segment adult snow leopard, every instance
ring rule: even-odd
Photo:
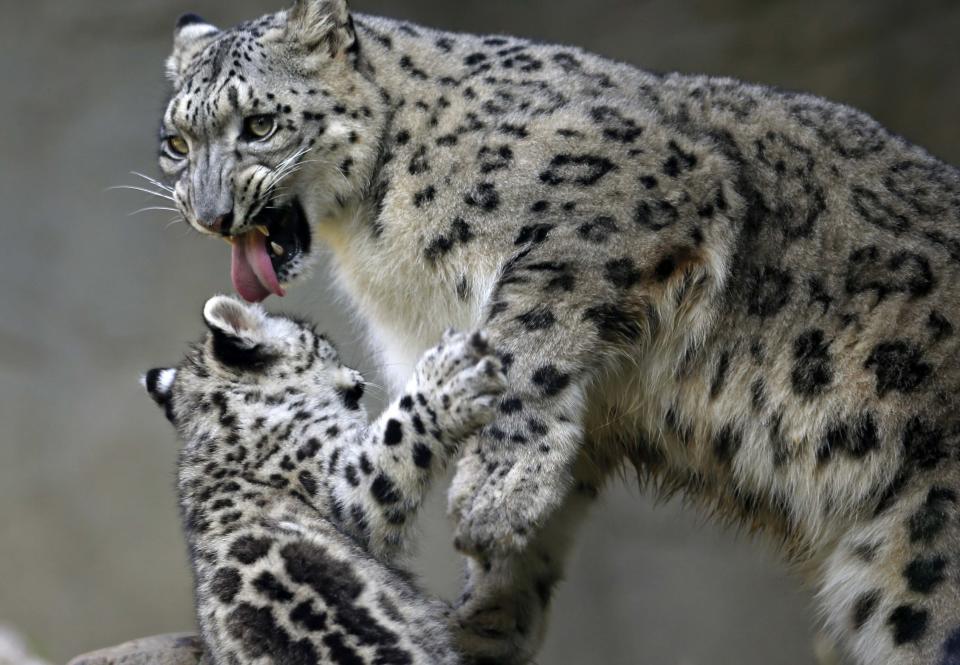
[[[470,555],[470,578],[458,608],[460,622],[472,627],[461,646],[466,654],[500,663],[526,662],[542,640],[548,604],[578,521],[612,471],[630,462],[659,489],[684,492],[714,509],[772,533],[818,591],[825,624],[858,663],[953,663],[960,657],[960,458],[955,325],[960,317],[960,178],[958,172],[854,110],[813,97],[718,78],[652,74],[581,51],[512,37],[454,34],[349,12],[344,0],[298,0],[293,7],[223,31],[190,14],[179,19],[167,70],[174,92],[162,119],[160,162],[180,211],[193,228],[233,243],[232,277],[239,294],[257,302],[305,275],[321,242],[331,249],[333,279],[348,294],[398,385],[444,328],[484,326],[508,365],[510,386],[494,421],[460,461],[450,501],[458,549]]]
[[[265,313],[261,308],[218,295],[207,302],[203,316],[210,331],[177,367],[151,369],[144,377],[145,388],[173,422],[185,443],[178,462],[179,497],[196,583],[197,613],[206,650],[215,665],[243,663],[375,665],[455,665],[461,661],[454,647],[448,607],[420,592],[396,563],[408,543],[410,526],[430,481],[467,438],[492,419],[496,400],[506,385],[501,363],[492,353],[481,332],[470,335],[450,333],[420,361],[403,394],[371,425],[359,402],[365,384],[359,373],[341,364],[335,348],[307,322]]]

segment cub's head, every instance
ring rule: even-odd
[[[366,75],[354,25],[344,0],[297,0],[291,8],[223,31],[192,14],[179,18],[174,33],[174,46],[165,66],[174,91],[161,121],[159,161],[177,207],[189,225],[201,233],[226,237],[233,244],[231,274],[236,291],[246,300],[256,303],[271,294],[284,295],[283,285],[303,276],[313,261],[313,226],[356,200],[372,172],[385,116],[385,101]]]
[[[269,413],[279,419],[290,418],[292,412],[315,409],[323,405],[337,405],[350,410],[357,410],[364,391],[364,380],[358,372],[342,365],[334,347],[309,324],[284,316],[268,314],[258,305],[248,305],[228,296],[215,296],[204,305],[203,316],[209,331],[201,342],[195,345],[179,367],[150,369],[142,378],[143,385],[155,402],[164,409],[169,419],[188,434],[205,423],[216,429],[227,411],[233,415],[227,426],[241,425],[232,420],[245,417],[256,418]]]

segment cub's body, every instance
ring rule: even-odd
[[[409,543],[408,531],[432,476],[473,432],[489,419],[504,382],[499,361],[490,356],[482,336],[446,335],[442,344],[426,354],[401,396],[371,425],[358,402],[364,386],[360,375],[341,364],[334,348],[309,325],[219,296],[208,303],[204,315],[211,332],[177,368],[149,371],[144,384],[185,440],[178,467],[179,496],[196,584],[197,615],[207,653],[216,665],[263,662],[303,665],[327,663],[418,665],[453,665],[462,662],[454,646],[457,629],[447,605],[420,592],[397,559]]]

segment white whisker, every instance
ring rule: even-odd
[[[280,162],[280,163],[268,177],[268,184],[265,191],[261,196],[265,199],[269,199],[273,193],[278,184],[284,179],[301,168],[304,162],[297,162],[301,157],[309,152],[313,148],[305,147],[296,151]]]
[[[180,212],[175,208],[164,206],[151,206],[139,209],[132,212],[128,213],[128,216],[132,216],[143,212],[150,211],[165,211]]]
[[[127,189],[137,191],[148,194],[171,201],[174,201],[173,196],[145,188],[129,185],[118,185],[118,186],[107,187],[107,191],[119,189]]]
[[[174,189],[151,177],[136,171],[131,171],[130,174],[140,177],[144,179],[155,186],[173,195]]]

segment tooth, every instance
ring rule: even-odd
[[[281,256],[284,254],[284,250],[282,246],[275,242],[271,242],[271,247],[273,251],[277,256]]]
[[[221,236],[222,239],[228,244],[232,246],[236,243],[235,238],[231,236]]]
[[[261,234],[268,237],[270,235],[268,227],[264,225],[257,225],[256,228]]]

